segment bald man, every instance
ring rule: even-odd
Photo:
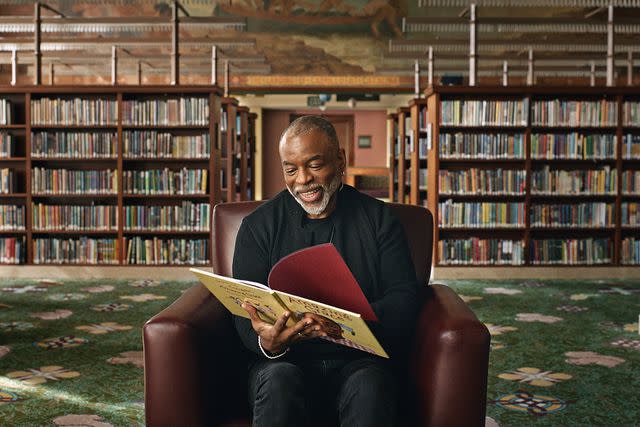
[[[319,425],[366,426],[392,426],[397,424],[399,367],[406,364],[406,354],[414,329],[418,308],[418,286],[413,265],[402,227],[384,203],[361,193],[342,182],[346,166],[344,150],[340,148],[336,132],[330,122],[319,116],[304,116],[291,123],[281,136],[279,150],[286,189],[244,219],[237,236],[233,265],[233,277],[265,283],[272,266],[283,257],[302,248],[330,242],[337,248],[357,280],[380,321],[368,324],[392,359],[387,360],[321,339],[331,333],[320,319],[309,314],[292,326],[286,326],[290,313],[286,313],[273,324],[262,321],[254,307],[243,304],[252,319],[234,318],[239,337],[253,356],[250,363],[248,388],[254,426],[296,426]]]

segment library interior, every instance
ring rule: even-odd
[[[164,0],[10,1],[0,2],[0,424],[15,426],[247,426],[252,424],[244,383],[232,373],[248,356],[233,327],[232,317],[190,270],[194,268],[232,277],[236,236],[254,210],[291,195],[306,211],[304,199],[285,185],[281,137],[289,125],[303,116],[321,116],[332,125],[344,155],[342,185],[331,200],[350,187],[384,207],[404,231],[419,284],[420,310],[410,346],[406,425],[428,426],[636,426],[640,417],[640,174],[640,0]],[[335,220],[329,237],[357,276],[339,240]],[[377,230],[378,255],[386,247]],[[379,269],[385,260],[366,260]]]

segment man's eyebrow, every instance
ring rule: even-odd
[[[304,162],[307,163],[308,163],[315,160],[320,160],[324,159],[324,156],[322,154],[318,154],[316,155],[311,157]],[[282,164],[286,166],[287,165],[295,166],[294,164],[286,160],[284,160],[283,159]]]

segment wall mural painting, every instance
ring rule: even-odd
[[[186,8],[191,16],[221,16],[246,18],[246,31],[181,28],[181,37],[208,37],[255,40],[255,45],[234,47],[227,52],[231,56],[263,54],[271,71],[247,78],[250,73],[237,72],[235,81],[248,84],[252,81],[258,84],[297,84],[295,78],[305,78],[304,84],[332,84],[340,81],[324,80],[320,77],[333,77],[348,78],[348,84],[373,86],[397,83],[397,77],[375,76],[375,69],[381,65],[383,53],[388,50],[388,40],[402,37],[401,25],[402,17],[407,16],[407,0],[232,0],[208,2],[196,0],[184,0],[180,3]],[[171,16],[171,3],[166,1],[124,0],[110,2],[78,1],[47,2],[67,16]],[[13,6],[7,7],[14,14],[29,15],[33,13],[33,3],[14,1]],[[131,31],[119,35],[130,37],[150,35],[140,31]],[[127,49],[132,53],[141,52],[142,48]]]

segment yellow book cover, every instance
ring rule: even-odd
[[[190,271],[194,273],[204,285],[232,314],[248,318],[248,313],[239,306],[245,301],[253,305],[258,311],[263,320],[272,323],[285,311],[289,310],[292,315],[287,325],[292,326],[307,313],[313,313],[321,316],[326,320],[323,325],[328,335],[322,339],[388,358],[390,358],[377,340],[360,314],[282,291],[274,290],[262,284],[253,282],[240,280],[216,274],[192,267]]]
[[[204,270],[193,268],[189,270],[196,275],[201,282],[232,314],[244,317],[249,319],[248,313],[240,307],[243,302],[248,302],[256,308],[262,320],[272,323],[288,309],[283,306],[274,291],[263,285],[255,282],[243,281],[228,277],[219,275]],[[293,318],[289,318],[289,326],[295,324]]]
[[[280,300],[290,311],[295,319],[301,319],[305,313],[313,313],[327,320],[323,322],[323,328],[329,336],[321,338],[329,341],[378,355],[386,358],[390,358],[377,340],[365,322],[359,314],[325,304],[279,291],[275,291]]]

